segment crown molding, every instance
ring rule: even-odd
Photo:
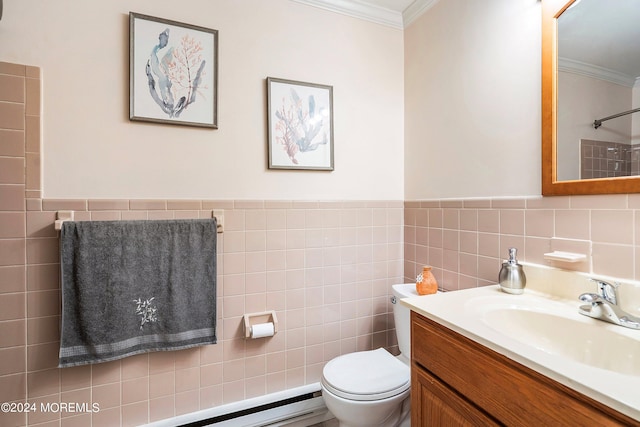
[[[308,5],[338,13],[398,29],[403,29],[437,2],[439,0],[415,0],[403,13],[374,5],[361,0],[290,0],[295,2]]]
[[[295,2],[312,6],[338,13],[361,19],[399,29],[403,29],[402,18],[401,13],[355,0],[291,0]]]
[[[560,57],[558,60],[558,71],[563,71],[598,79],[628,87],[633,87],[636,82],[636,78],[613,70],[582,62]]]
[[[419,17],[438,2],[440,0],[416,0],[406,8],[403,12],[403,20],[404,28],[406,28]]]

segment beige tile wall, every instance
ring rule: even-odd
[[[40,74],[38,68],[0,63],[0,402],[90,402],[100,404],[98,413],[0,413],[0,425],[83,426],[135,425],[317,381],[324,363],[339,354],[382,346],[395,350],[392,313],[388,301],[391,284],[412,279],[423,264],[432,264],[441,286],[450,290],[493,283],[508,246],[517,246],[522,260],[544,263],[542,254],[552,249],[593,252],[589,261],[571,267],[620,277],[639,278],[637,247],[640,241],[640,195],[511,199],[353,202],[161,200],[54,200],[41,198],[40,169]],[[184,351],[149,353],[109,363],[63,369],[57,369],[60,311],[58,240],[53,224],[57,210],[74,210],[79,220],[188,218],[208,216],[214,208],[225,210],[225,233],[219,236],[218,280],[219,288],[218,344]],[[273,339],[244,341],[241,337],[241,314],[266,309],[277,309],[281,330]]]
[[[28,319],[38,304],[45,313],[50,307],[45,299],[36,303],[30,299],[27,290],[28,273],[27,262],[32,249],[26,241],[26,197],[40,197],[39,167],[26,173],[26,162],[39,163],[40,139],[40,76],[39,69],[22,65],[0,63],[0,402],[27,401],[28,384],[27,371],[37,360],[34,354],[28,352],[28,347],[44,333],[48,326]],[[25,425],[27,418],[23,412],[11,413],[0,413],[0,425]]]
[[[324,363],[339,354],[383,346],[395,352],[396,346],[389,298],[391,285],[403,280],[402,201],[349,202],[162,200],[54,200],[41,198],[40,171],[39,69],[0,62],[0,252],[0,402],[40,403],[83,402],[99,403],[99,413],[68,413],[60,412],[0,413],[1,426],[97,426],[136,425],[318,381]],[[76,220],[148,219],[209,217],[213,209],[225,210],[225,231],[218,240],[218,344],[183,351],[150,353],[102,364],[62,369],[56,368],[59,345],[60,295],[57,233],[53,225],[58,210],[75,210]],[[275,309],[279,319],[279,333],[272,338],[246,341],[242,337],[241,319],[244,313]]]
[[[448,290],[462,289],[496,283],[501,263],[507,256],[509,247],[518,247],[518,258],[522,261],[632,280],[640,280],[640,194],[576,196],[544,198],[442,200],[405,202],[404,220],[405,224],[404,232],[405,280],[411,280],[424,265],[432,265],[434,273],[441,287]],[[587,254],[586,261],[573,264],[545,260],[544,254],[554,250]]]
[[[389,301],[390,285],[402,280],[402,202],[203,201],[191,200],[44,200],[26,212],[27,236],[28,267],[37,270],[38,284],[27,288],[27,319],[34,323],[34,334],[28,334],[27,356],[35,359],[27,368],[28,398],[57,400],[84,393],[100,405],[101,411],[93,416],[93,425],[135,425],[318,381],[324,363],[339,354],[378,347],[394,348],[393,323]],[[184,351],[146,354],[91,367],[57,369],[59,298],[57,233],[53,227],[56,210],[74,210],[76,220],[192,218],[210,217],[213,209],[224,210],[225,232],[219,235],[218,278],[218,344]],[[276,309],[281,330],[274,338],[248,341],[242,338],[242,314]],[[87,423],[90,415],[80,415]]]

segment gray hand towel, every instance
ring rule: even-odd
[[[148,351],[184,349],[195,346],[216,343],[216,219],[197,220],[64,222],[61,230],[60,247],[62,290],[62,318],[59,366],[63,367],[109,361]]]

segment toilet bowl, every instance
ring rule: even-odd
[[[321,384],[323,396],[326,406],[339,422],[340,427],[410,427],[410,310],[398,302],[399,299],[418,295],[414,283],[393,285],[392,299],[395,325],[400,355],[395,357],[382,348],[376,350],[355,352],[337,357],[328,362],[323,369]]]
[[[381,348],[376,350],[351,353],[336,358],[327,363],[324,369],[321,382],[324,400],[329,410],[339,422],[341,427],[369,426],[392,427],[398,426],[402,417],[408,414],[408,403],[402,404],[410,395],[410,368],[385,350]]]

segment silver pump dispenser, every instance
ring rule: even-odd
[[[526,277],[522,267],[518,262],[516,257],[517,255],[517,248],[509,248],[509,259],[503,262],[499,275],[499,284],[502,291],[512,294],[522,294],[526,285]]]

